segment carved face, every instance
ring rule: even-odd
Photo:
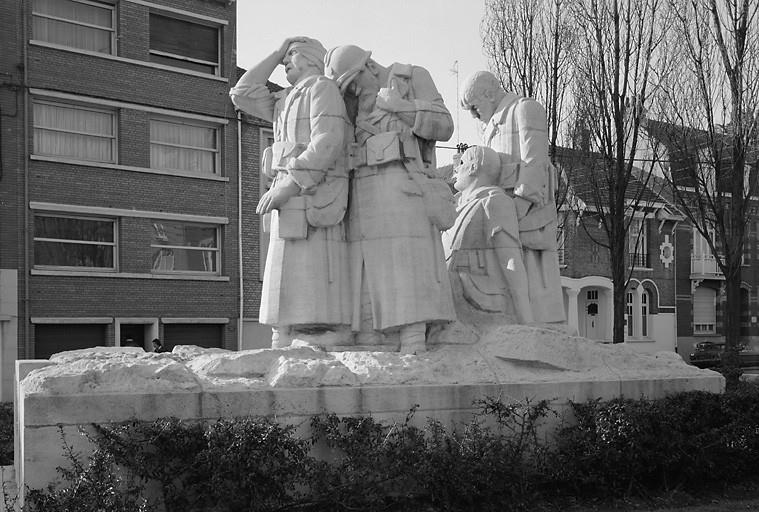
[[[485,123],[489,122],[495,111],[495,105],[491,98],[484,94],[468,99],[467,104],[468,109],[473,118],[478,119],[482,122]]]
[[[302,79],[310,74],[313,74],[315,69],[310,61],[295,48],[291,47],[288,51],[283,60],[287,80],[292,85],[294,85]]]
[[[470,156],[465,153],[462,157],[461,160],[455,169],[454,176],[454,188],[459,191],[464,191],[476,181],[476,176],[473,172],[473,168],[475,164],[472,160]]]

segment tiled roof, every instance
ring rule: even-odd
[[[599,153],[556,147],[555,164],[562,169],[568,179],[570,188],[577,197],[587,204],[595,206],[595,192],[599,191],[602,202],[607,203],[609,200],[604,157]],[[631,177],[625,192],[625,199],[632,200],[640,197],[641,206],[653,203],[669,203],[663,194],[664,180],[656,177],[640,168],[634,166]]]

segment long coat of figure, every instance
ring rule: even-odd
[[[537,101],[507,92],[483,130],[482,139],[485,145],[506,156],[510,163],[519,164],[519,171],[513,195],[528,202],[528,208],[516,206],[519,216],[519,233],[524,252],[524,263],[528,278],[529,294],[535,322],[560,322],[565,320],[556,246],[556,230],[557,224],[554,194],[556,187],[555,172],[548,159],[547,128],[545,110]]]
[[[264,84],[233,88],[230,94],[235,105],[251,115],[274,122],[274,161],[279,160],[286,169],[279,172],[289,174],[302,189],[302,193],[292,198],[278,211],[272,210],[270,241],[265,269],[259,320],[264,324],[276,326],[345,325],[350,324],[350,290],[347,246],[343,219],[347,207],[348,181],[346,150],[351,134],[341,94],[334,82],[322,76],[311,76],[288,88],[273,94]]]
[[[498,252],[499,246],[521,251],[514,201],[499,186],[484,186],[475,190],[463,200],[459,197],[458,215],[455,224],[443,234],[443,243],[446,254],[446,263],[451,277],[458,320],[473,325],[481,325],[487,323],[519,323],[514,306],[516,290],[511,290],[502,270],[501,256]]]
[[[416,108],[414,125],[411,129],[398,115],[376,108],[371,113],[359,112],[356,122],[356,141],[362,154],[367,151],[367,138],[398,131],[405,158],[376,165],[358,165],[351,180],[351,195],[348,220],[348,230],[354,297],[362,297],[362,288],[368,292],[374,330],[384,330],[420,322],[447,322],[455,319],[449,279],[446,270],[439,228],[434,225],[426,209],[419,178],[434,176],[435,166],[434,143],[438,140],[448,140],[453,132],[452,119],[427,70],[417,66],[392,64],[387,87],[396,87],[404,99],[412,101]],[[354,301],[353,330],[359,330],[361,319],[361,301]],[[370,156],[383,150],[377,147],[368,149]]]

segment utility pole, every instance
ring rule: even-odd
[[[457,148],[460,144],[460,134],[459,113],[460,109],[458,105],[459,99],[459,64],[458,60],[455,60],[451,69],[450,68],[450,72],[456,76],[456,97],[454,102],[454,106],[456,113],[456,124],[455,128],[457,139]]]

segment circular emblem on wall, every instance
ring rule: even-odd
[[[660,260],[665,267],[665,268],[669,268],[670,264],[674,261],[674,248],[673,244],[669,240],[669,235],[665,235],[665,240],[660,245]]]

